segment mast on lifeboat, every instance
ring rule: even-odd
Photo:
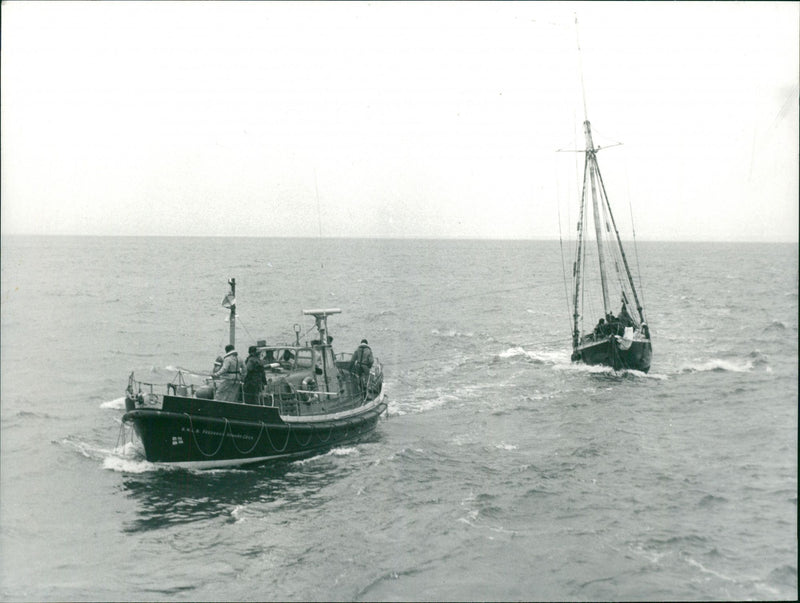
[[[229,344],[235,346],[235,321],[236,311],[235,288],[235,278],[231,278],[227,281],[230,287],[230,291],[224,298],[222,302],[223,307],[229,308],[230,312],[229,317]]]

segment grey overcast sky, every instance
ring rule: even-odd
[[[583,106],[574,19],[577,14],[588,112],[598,144],[624,143],[600,153],[599,159],[613,207],[629,221],[632,213],[640,240],[798,241],[798,127],[800,4],[796,2],[623,3],[455,2],[184,2],[4,2],[2,6],[2,234],[550,238],[571,234],[577,207],[576,153],[556,153],[557,149],[582,149]]]

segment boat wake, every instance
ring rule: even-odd
[[[400,402],[394,402],[388,407],[387,412],[388,416],[401,416],[409,414],[417,414],[426,412],[443,406],[449,403],[460,400],[459,396],[445,393],[442,391],[419,391],[418,389],[414,399],[407,399]]]
[[[347,446],[345,447],[340,447],[334,448],[322,454],[320,454],[307,458],[293,461],[293,464],[298,465],[303,465],[312,463],[326,457],[343,457],[361,454],[356,446]]]
[[[529,351],[520,346],[513,346],[499,353],[494,357],[498,360],[502,360],[511,358],[524,357],[535,364],[554,365],[564,365],[569,363],[569,351],[565,349],[559,350],[537,350]]]
[[[551,350],[527,350],[520,346],[513,346],[495,355],[494,362],[522,357],[533,363],[552,367],[554,370],[596,374],[603,374],[613,376],[660,380],[668,380],[668,375],[653,373],[647,373],[634,369],[626,369],[616,370],[609,366],[601,365],[593,365],[571,362],[569,349]]]
[[[163,469],[162,468],[146,461],[140,448],[134,442],[129,442],[112,450],[85,442],[68,436],[57,443],[71,449],[85,458],[102,463],[103,469],[126,473],[141,473]]]
[[[755,366],[753,361],[738,362],[720,359],[709,359],[711,360],[684,365],[679,369],[678,373],[713,372],[751,372]]]
[[[123,410],[125,409],[125,396],[100,403],[100,408],[108,409]]]
[[[557,370],[560,370],[573,372],[608,375],[612,377],[641,379],[658,380],[667,380],[669,375],[654,373],[646,373],[642,371],[634,369],[628,369],[616,370],[611,367],[600,365],[589,365],[581,363],[571,363],[553,367]]]
[[[103,468],[115,472],[130,474],[140,474],[150,472],[169,470],[174,470],[176,467],[158,465],[145,460],[141,452],[131,443],[130,443],[109,453],[103,460]]]

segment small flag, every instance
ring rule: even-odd
[[[231,308],[232,306],[236,304],[236,302],[235,298],[232,294],[228,293],[222,301],[222,306],[226,308]]]

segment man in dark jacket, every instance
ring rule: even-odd
[[[243,389],[244,393],[244,402],[248,404],[260,404],[259,396],[266,381],[264,367],[258,355],[256,346],[250,346],[248,350],[249,354],[245,364],[246,372]]]
[[[367,383],[371,367],[373,366],[374,360],[372,352],[366,339],[362,339],[360,344],[353,354],[351,362],[352,372],[358,376],[360,385],[362,392],[366,391]]]

